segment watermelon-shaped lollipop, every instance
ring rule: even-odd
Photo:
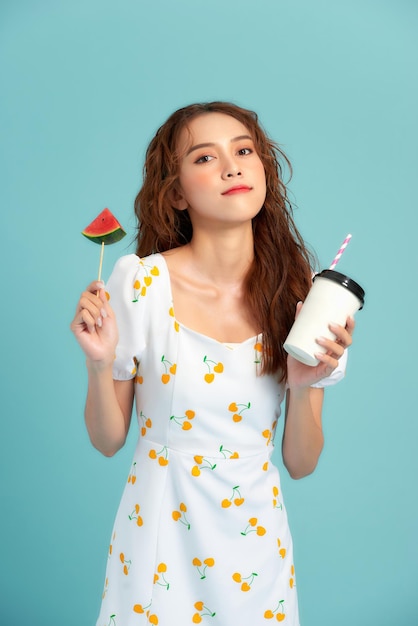
[[[115,243],[122,239],[126,234],[121,225],[107,207],[82,231],[83,235],[95,243],[101,244],[101,251],[98,278],[100,281],[103,260],[104,246]]]

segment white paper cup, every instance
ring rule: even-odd
[[[284,349],[295,358],[306,365],[315,366],[320,362],[315,358],[314,353],[325,353],[326,349],[318,344],[315,340],[322,336],[334,340],[335,336],[329,328],[329,324],[333,323],[345,326],[347,318],[363,307],[365,292],[359,285],[348,277],[333,270],[323,270],[322,272],[314,276],[313,283],[300,312],[292,327],[284,344]]]

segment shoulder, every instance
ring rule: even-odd
[[[135,254],[129,254],[121,257],[115,263],[109,282],[111,282],[117,277],[118,279],[123,278],[132,277],[138,275],[145,275],[154,268],[160,269],[165,264],[160,254],[154,254],[144,257],[139,257]],[[156,269],[154,269],[154,273],[156,273]]]
[[[121,299],[126,302],[137,303],[144,300],[145,296],[149,296],[154,293],[152,300],[158,299],[158,293],[169,292],[169,283],[167,267],[161,254],[157,253],[141,258],[134,254],[126,255],[118,259],[115,265],[106,287],[109,299],[113,302],[117,299]],[[149,297],[145,298],[150,301]]]

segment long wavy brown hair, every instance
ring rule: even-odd
[[[291,176],[291,164],[279,146],[269,138],[259,123],[257,113],[226,102],[211,102],[187,106],[174,112],[158,130],[146,152],[143,184],[135,200],[135,212],[138,220],[137,247],[136,254],[141,257],[157,252],[163,252],[186,244],[191,240],[193,233],[191,221],[187,210],[178,210],[172,204],[178,190],[179,169],[182,156],[178,150],[180,134],[192,119],[203,114],[221,113],[234,117],[246,127],[253,140],[257,152],[264,166],[266,178],[266,198],[263,206],[253,221],[254,249],[254,258],[245,279],[244,298],[249,315],[263,335],[263,349],[261,373],[280,373],[281,380],[287,377],[287,355],[283,348],[283,344],[293,322],[297,301],[304,300],[310,287],[314,257],[306,247],[293,219],[293,211],[283,179],[283,171],[286,166]]]

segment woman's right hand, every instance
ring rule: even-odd
[[[112,309],[108,303],[103,283],[99,281],[93,281],[82,294],[78,303],[75,315],[70,327],[75,337],[89,361],[100,367],[105,367],[113,364],[118,337],[116,320]]]

